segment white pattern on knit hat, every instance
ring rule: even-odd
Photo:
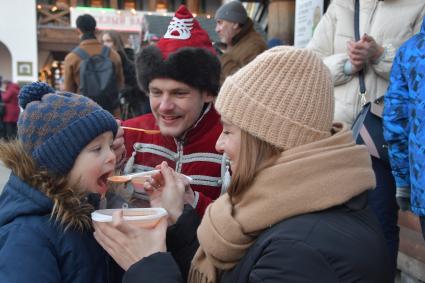
[[[193,27],[193,18],[185,19],[180,19],[176,17],[173,17],[172,21],[171,21],[166,33],[163,38],[185,40],[190,38],[191,36],[191,31]]]
[[[217,110],[226,120],[253,135],[269,143],[286,150],[290,148],[313,142],[330,136],[332,125],[334,106],[333,85],[329,71],[318,56],[308,50],[285,46],[279,46],[266,51],[258,56],[254,60],[226,79],[220,91],[215,104]]]

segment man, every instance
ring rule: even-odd
[[[425,96],[424,76],[425,70],[425,20],[423,21],[421,31],[406,42],[401,46],[394,60],[388,91],[385,95],[383,119],[384,123],[384,136],[388,144],[392,170],[396,183],[396,199],[401,210],[410,210],[420,217],[423,236],[425,240],[425,180],[424,176],[425,162],[425,135],[423,131],[425,107],[423,103]]]
[[[98,98],[99,94],[91,93],[82,93],[80,76],[81,64],[83,59],[79,53],[78,55],[76,49],[75,49],[67,55],[64,62],[64,90],[70,92],[83,94],[93,99],[104,108],[117,116],[119,112],[118,89],[122,87],[124,83],[124,78],[120,56],[113,49],[108,49],[109,54],[109,58],[113,65],[114,69],[116,82],[112,84],[118,88],[113,94],[114,97],[107,101]],[[95,38],[96,21],[90,14],[85,14],[78,17],[76,21],[77,29],[81,41],[78,47],[89,56],[101,55],[103,51],[103,45]]]
[[[199,214],[203,214],[205,209],[210,202],[220,196],[224,188],[222,177],[226,171],[225,158],[215,150],[215,143],[221,132],[220,118],[213,105],[213,101],[218,93],[220,72],[220,64],[207,33],[200,27],[199,23],[184,6],[180,6],[172,20],[166,34],[159,41],[157,45],[144,47],[136,58],[136,67],[139,86],[149,95],[152,113],[137,117],[124,122],[123,126],[148,129],[159,129],[161,134],[150,135],[139,131],[125,130],[124,137],[127,154],[130,158],[125,167],[127,173],[132,172],[152,170],[164,160],[176,171],[190,176],[193,180],[190,187],[195,191],[187,194],[186,201],[194,206]]]
[[[220,38],[221,42],[227,46],[220,60],[222,68],[221,83],[223,82],[226,77],[232,74],[251,61],[259,54],[268,48],[267,47],[266,43],[259,33],[255,32],[253,22],[248,16],[246,11],[241,2],[237,1],[230,1],[219,8],[215,14],[216,24],[216,31]]]

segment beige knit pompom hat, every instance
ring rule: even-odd
[[[216,100],[215,107],[224,119],[255,136],[284,150],[323,139],[331,135],[334,108],[333,85],[329,71],[320,58],[308,50],[285,46],[280,46],[266,51],[236,73],[226,79]]]

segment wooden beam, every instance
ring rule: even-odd
[[[71,52],[78,44],[79,43],[74,44],[76,43],[69,44],[71,43],[47,43],[39,42],[38,45],[38,50],[42,51],[57,52]]]
[[[199,14],[200,10],[200,1],[198,0],[187,0],[186,3],[187,8],[193,13]]]
[[[398,269],[416,279],[422,280],[420,282],[421,282],[425,281],[425,263],[424,263],[413,258],[401,252],[398,253],[397,265]],[[419,281],[409,281],[405,280],[400,282],[406,282],[414,283],[412,282],[417,282]]]
[[[420,224],[419,217],[410,212],[404,212],[400,210],[398,216],[398,224],[405,227],[418,232],[421,232],[421,228]]]
[[[424,263],[425,263],[425,243],[421,233],[407,228],[400,225],[400,240],[399,251],[404,253]]]
[[[42,27],[44,28],[38,28],[38,33],[37,35],[39,44],[40,43],[51,43],[58,44],[62,43],[67,44],[72,44],[77,45],[79,42],[79,38],[76,29],[68,28],[46,28]]]
[[[63,11],[60,12],[56,14],[52,14],[46,11],[40,10],[39,9],[39,13],[45,16],[45,17],[42,18],[39,23],[41,25],[46,24],[52,21],[55,21],[64,26],[68,25],[69,23],[68,21],[61,18],[69,14],[69,10]]]
[[[110,7],[114,9],[118,9],[119,8],[118,5],[118,0],[110,0]]]
[[[293,44],[294,36],[295,10],[295,1],[291,0],[281,0],[279,1],[273,1],[269,4],[268,9],[268,38],[278,38],[288,43],[289,44]]]
[[[148,10],[151,11],[155,11],[156,9],[156,2],[158,1],[154,0],[149,0],[148,5]]]

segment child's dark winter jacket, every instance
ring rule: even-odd
[[[52,283],[65,282],[86,283],[107,282],[106,274],[107,260],[107,255],[94,239],[91,231],[80,232],[70,229],[66,231],[50,217],[53,206],[52,201],[38,190],[31,187],[12,173],[0,198],[0,282],[29,282]]]

